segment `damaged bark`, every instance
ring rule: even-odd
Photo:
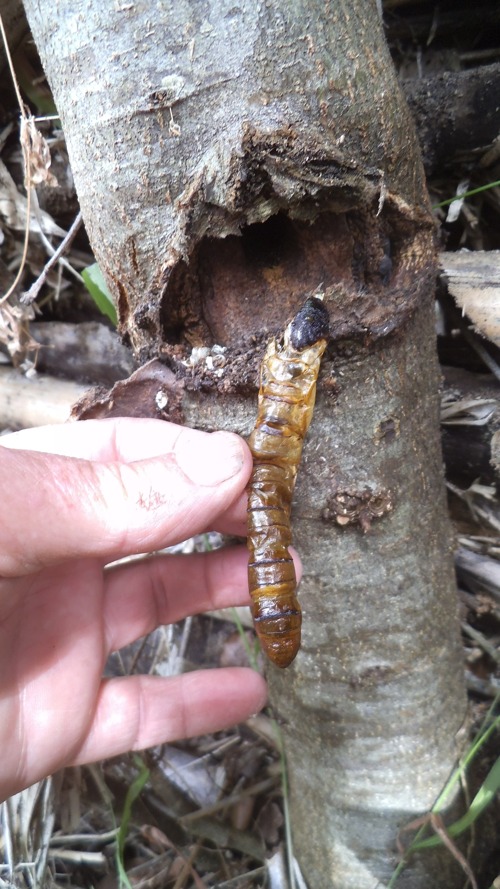
[[[312,889],[369,889],[388,880],[395,862],[398,830],[431,807],[456,758],[455,737],[465,718],[463,675],[439,446],[432,296],[435,274],[432,223],[414,131],[393,71],[374,2],[362,0],[335,3],[205,3],[146,5],[27,1],[26,8],[63,123],[86,226],[99,263],[117,299],[121,330],[141,361],[154,361],[139,373],[139,393],[127,410],[168,417],[204,428],[229,428],[248,435],[255,417],[257,370],[269,334],[280,331],[308,294],[322,290],[330,314],[332,341],[320,376],[317,410],[305,449],[294,500],[295,540],[304,560],[302,649],[290,670],[270,677],[273,704],[284,725],[290,771],[296,854]],[[460,886],[460,870],[446,851],[412,864],[398,883],[410,888]]]
[[[399,163],[409,149],[408,114],[404,112],[384,45],[384,67],[379,64],[381,48],[364,27],[364,10],[325,12],[320,2],[302,10],[268,9],[249,0],[235,7],[203,9],[193,5],[188,16],[165,6],[152,21],[125,7],[104,23],[100,11],[75,4],[70,18],[80,37],[64,51],[58,46],[60,15],[49,16],[40,50],[56,96],[78,184],[78,194],[95,254],[116,294],[122,330],[142,359],[156,357],[166,343],[234,345],[238,335],[276,328],[300,303],[296,294],[333,281],[351,284],[354,305],[345,310],[346,294],[340,294],[332,315],[345,331],[381,330],[399,323],[393,309],[411,310],[414,268],[424,247],[418,217],[426,217],[420,168]],[[339,45],[354,47],[339,58],[329,52],[330,31],[335,29]],[[358,84],[377,75],[377,89],[363,96]],[[408,290],[404,306],[390,297],[398,288]],[[222,319],[236,309],[237,322],[229,329]],[[365,47],[358,46],[357,25],[367,32]],[[266,268],[280,265],[280,280],[273,281]],[[133,39],[133,31],[149,28],[149,37]],[[384,291],[385,313],[375,291]],[[276,65],[275,53],[282,53],[284,64]],[[373,226],[373,217],[380,211],[379,225]]]

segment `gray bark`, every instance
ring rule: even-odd
[[[390,876],[399,828],[431,806],[456,758],[455,737],[465,718],[463,675],[439,449],[432,302],[434,271],[432,227],[412,125],[393,73],[374,3],[367,0],[334,3],[304,2],[177,3],[108,5],[95,2],[26,0],[26,8],[63,122],[84,217],[98,261],[116,293],[122,329],[141,358],[165,354],[177,376],[176,402],[188,424],[249,432],[255,413],[255,372],[266,330],[277,330],[308,293],[322,285],[331,314],[334,345],[323,369],[316,416],[307,442],[295,498],[295,538],[306,565],[301,597],[304,610],[304,646],[292,669],[271,677],[273,704],[283,718],[291,776],[295,850],[312,889],[372,889]],[[399,885],[453,889],[463,878],[448,852],[410,864]],[[218,368],[182,366],[193,344],[228,346]]]
[[[375,4],[365,0],[347,11],[342,4],[324,7],[322,3],[266,4],[250,0],[238,4],[162,3],[151,16],[149,3],[117,5],[106,17],[98,4],[77,3],[53,5],[31,1],[25,4],[63,123],[86,225],[95,253],[117,298],[122,328],[143,359],[157,353],[161,341],[177,337],[195,343],[209,339],[232,343],[243,327],[253,332],[283,322],[283,312],[293,308],[294,299],[269,307],[259,294],[234,297],[234,281],[219,297],[220,282],[202,280],[215,275],[200,242],[240,234],[242,228],[284,211],[291,217],[314,223],[320,211],[344,212],[363,204],[375,214],[380,199],[388,229],[397,224],[395,249],[415,255],[423,248],[419,228],[406,219],[411,232],[402,230],[405,202],[425,212],[421,165],[399,163],[412,149],[413,133],[381,34]],[[371,318],[368,304],[360,308],[362,327],[385,323],[386,318]],[[329,262],[322,256],[329,278],[337,271],[342,255]],[[342,225],[324,249],[333,250],[332,239],[353,237]],[[238,321],[229,328],[218,320],[232,309]],[[66,49],[58,44],[62,27],[71,33]],[[311,287],[319,284],[317,269],[311,275]],[[340,306],[337,320],[345,325],[345,311]],[[367,16],[374,19],[375,28],[365,26]],[[331,53],[332,39],[342,51]]]

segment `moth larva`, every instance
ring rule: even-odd
[[[275,665],[285,668],[293,661],[300,647],[301,611],[296,594],[297,586],[294,565],[288,549],[291,542],[290,515],[292,496],[304,438],[312,419],[320,361],[327,344],[329,317],[323,302],[318,297],[310,297],[290,323],[279,340],[271,339],[262,361],[257,420],[248,442],[253,455],[254,467],[249,489],[248,514],[249,581],[254,625],[263,650]]]

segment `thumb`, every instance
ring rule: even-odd
[[[232,433],[218,432],[209,434],[178,426],[178,434],[172,440],[165,456],[127,463],[90,461],[57,455],[0,447],[0,476],[3,480],[0,507],[0,575],[11,576],[30,573],[43,567],[73,558],[94,557],[107,561],[134,553],[145,552],[178,542],[207,527],[242,493],[251,471],[251,455],[244,441]]]

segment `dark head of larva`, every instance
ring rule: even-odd
[[[292,320],[290,330],[290,342],[295,350],[301,351],[322,339],[326,339],[329,334],[329,314],[322,300],[315,297],[310,297]]]

